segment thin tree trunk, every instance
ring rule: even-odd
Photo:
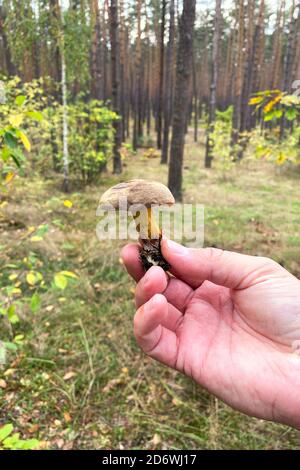
[[[120,112],[120,75],[119,65],[120,61],[119,52],[119,33],[118,10],[118,0],[110,0],[110,6],[109,10],[110,18],[110,31],[111,53],[111,70],[112,92],[112,99],[113,109],[119,116]],[[115,132],[114,139],[113,171],[116,175],[122,173],[122,165],[120,152],[120,148],[122,144],[122,124],[120,119],[114,121],[114,128]]]
[[[162,142],[162,122],[164,94],[164,77],[165,49],[164,45],[165,29],[166,4],[166,0],[162,0],[161,24],[160,41],[160,57],[159,80],[159,93],[158,100],[157,123],[157,148],[161,150]]]
[[[237,54],[237,62],[235,74],[235,82],[234,105],[232,127],[231,144],[233,148],[238,142],[239,138],[239,131],[241,123],[242,94],[243,82],[243,58],[244,36],[244,0],[239,0],[238,13],[238,27]]]
[[[216,113],[216,94],[218,79],[218,55],[220,33],[221,11],[221,0],[216,0],[215,9],[214,29],[213,38],[212,61],[212,71],[210,93],[209,115],[208,122],[206,145],[205,162],[205,167],[210,168],[212,163],[213,155],[213,142],[211,136],[214,130],[215,119]]]
[[[60,6],[60,45],[61,67],[61,76],[62,98],[63,120],[63,174],[64,172],[63,190],[67,193],[69,190],[69,163],[68,140],[68,121],[67,98],[67,88],[66,73],[65,50],[64,27],[64,19],[62,6]]]
[[[165,91],[164,114],[163,144],[162,148],[161,163],[165,165],[168,161],[169,145],[169,132],[171,121],[171,112],[173,93],[173,72],[174,52],[175,30],[175,9],[174,0],[170,0],[170,5],[169,9],[170,17],[169,32],[169,36],[167,48],[166,66],[165,83]]]
[[[101,37],[100,14],[99,9],[98,0],[91,0],[91,27],[92,31],[91,54],[91,98],[99,100],[103,99],[103,94],[101,88],[102,83],[101,76]]]

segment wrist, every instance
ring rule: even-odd
[[[284,369],[280,368],[283,371],[282,376],[283,380],[282,380],[280,389],[281,393],[277,397],[272,407],[273,409],[274,420],[287,425],[300,429],[300,354],[292,353],[287,359]]]

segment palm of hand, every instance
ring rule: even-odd
[[[291,390],[289,384],[291,378],[289,372],[289,363],[297,360],[296,356],[292,357],[288,345],[300,338],[300,305],[293,301],[289,285],[289,306],[285,302],[284,296],[285,286],[292,280],[279,277],[272,282],[258,283],[240,291],[235,291],[206,282],[194,292],[185,308],[185,313],[176,330],[178,341],[178,348],[175,367],[188,375],[232,406],[246,413],[274,420],[281,420],[281,416],[277,415],[275,404],[280,394],[288,405]],[[295,299],[299,297],[299,285],[295,283]],[[274,297],[274,292],[280,292],[280,298]],[[298,309],[298,316],[294,315]],[[290,314],[284,316],[285,311]]]

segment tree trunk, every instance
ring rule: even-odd
[[[91,54],[91,98],[99,100],[103,99],[103,92],[101,88],[102,84],[101,69],[101,35],[100,14],[99,9],[98,0],[91,0],[91,27],[92,31]]]
[[[179,23],[179,40],[177,56],[176,78],[173,113],[173,128],[168,181],[168,185],[174,196],[178,200],[182,200],[182,173],[185,133],[186,122],[188,113],[192,58],[193,40],[193,34],[195,18],[195,8],[196,0],[184,0],[183,5],[183,11]]]
[[[162,0],[161,24],[160,39],[160,56],[159,79],[159,93],[158,100],[157,123],[157,148],[161,150],[162,142],[162,115],[163,111],[164,91],[164,77],[165,49],[164,45],[165,29],[166,4],[166,0]]]
[[[118,11],[118,0],[110,0],[110,6],[109,10],[110,20],[110,31],[111,53],[111,71],[112,93],[112,101],[113,109],[119,116],[120,112],[120,90],[119,65],[120,61],[119,52],[119,34]],[[122,144],[122,125],[121,120],[114,120],[114,128],[115,132],[114,139],[113,171],[116,175],[122,173],[122,165],[120,152],[120,148]]]
[[[239,141],[239,131],[241,123],[242,98],[243,80],[243,59],[244,37],[244,0],[239,0],[238,5],[238,11],[237,15],[238,21],[238,27],[237,54],[237,61],[235,75],[235,81],[234,88],[235,86],[234,99],[234,105],[232,126],[231,144],[233,148]]]
[[[69,192],[69,163],[68,140],[68,120],[67,97],[67,86],[66,73],[65,50],[64,23],[64,20],[62,6],[60,8],[58,3],[58,7],[60,10],[60,39],[59,43],[60,47],[61,65],[61,78],[62,98],[63,120],[63,169],[64,175],[63,188],[65,192]]]
[[[208,124],[206,144],[205,163],[205,168],[211,168],[211,165],[213,157],[213,142],[211,136],[214,130],[214,126],[216,113],[216,94],[218,79],[218,54],[220,33],[221,11],[221,0],[216,0],[215,9],[214,29],[213,38],[212,61],[212,72],[211,77],[210,98]]]
[[[174,0],[170,0],[169,15],[170,13],[169,36],[167,50],[166,64],[165,85],[164,117],[163,143],[162,150],[161,163],[165,165],[168,161],[169,145],[169,132],[171,121],[172,104],[173,92],[173,71],[174,53],[175,31],[175,11]]]
[[[16,74],[16,69],[12,61],[10,49],[8,43],[4,25],[6,17],[4,5],[0,5],[0,37],[2,40],[3,61],[3,66],[4,70],[8,76],[11,76]]]

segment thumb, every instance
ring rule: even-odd
[[[214,248],[207,248],[197,249],[187,248],[171,240],[162,239],[162,253],[171,266],[171,273],[194,288],[199,287],[203,281],[208,280],[218,285],[234,289],[242,289],[257,281],[262,276],[281,268],[277,263],[268,258],[245,255],[237,253]]]

